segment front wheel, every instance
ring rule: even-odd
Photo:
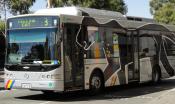
[[[104,87],[104,83],[102,82],[104,82],[102,78],[102,75],[98,73],[94,73],[94,75],[93,73],[90,79],[90,90],[95,94],[99,93],[103,88]]]

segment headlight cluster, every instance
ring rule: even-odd
[[[52,74],[54,75],[50,74],[42,74],[41,77],[43,79],[47,79],[60,80],[61,79],[61,75],[59,74]]]
[[[6,75],[5,73],[5,78],[12,79],[14,78],[14,76],[11,72],[11,74],[7,73]]]

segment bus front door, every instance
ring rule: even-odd
[[[64,30],[64,50],[63,48],[64,52],[64,75],[65,83],[64,81],[65,90],[70,90],[83,89],[84,83],[84,67],[83,56],[84,58],[83,50],[76,42],[76,40],[80,26],[81,25],[71,24],[65,24],[64,27],[65,27]]]

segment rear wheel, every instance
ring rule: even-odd
[[[152,77],[152,82],[154,83],[158,83],[160,80],[160,73],[158,69],[157,68],[153,70]]]
[[[97,72],[95,74],[94,72],[91,76],[90,81],[90,90],[94,93],[92,94],[96,94],[100,92],[104,87],[104,82],[101,74]]]

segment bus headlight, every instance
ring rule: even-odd
[[[7,74],[9,73],[5,74],[5,77],[10,79],[14,78],[14,75],[12,74]]]
[[[47,75],[47,79],[51,79],[51,75]]]
[[[59,74],[42,74],[41,77],[42,79],[46,79],[59,80],[61,79],[61,75]]]
[[[61,79],[61,74],[53,74],[55,75],[51,75],[51,79],[61,80],[62,78]]]

